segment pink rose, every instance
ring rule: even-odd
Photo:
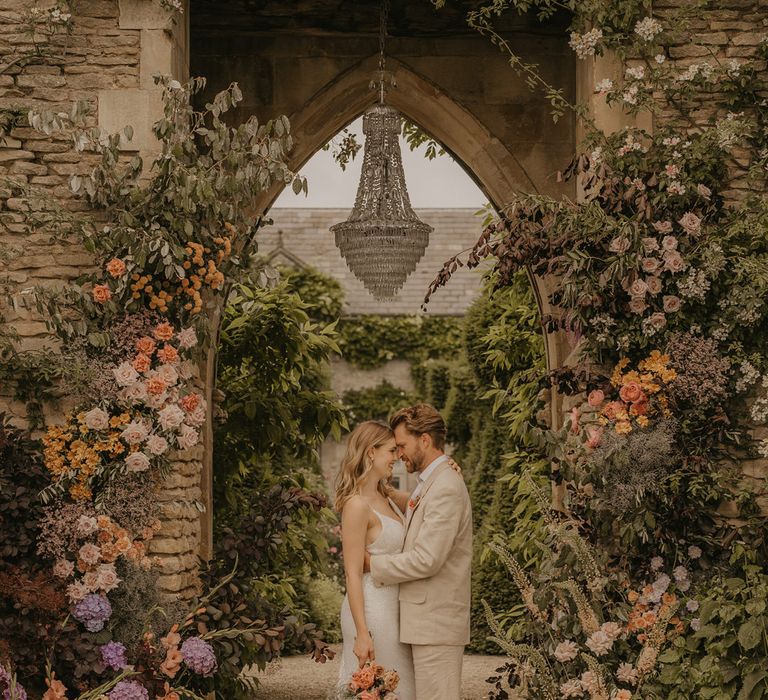
[[[623,402],[633,402],[639,400],[643,395],[642,389],[638,383],[633,381],[629,381],[620,390],[619,395]]]
[[[654,273],[658,270],[661,265],[661,261],[659,259],[650,257],[644,257],[641,262],[641,266],[644,272],[649,273]]]
[[[89,429],[96,430],[103,430],[109,427],[109,416],[103,409],[96,407],[85,413],[84,418],[86,424]]]
[[[205,422],[206,418],[206,406],[205,401],[192,411],[192,412],[187,415],[186,421],[191,425],[195,427],[200,427]]]
[[[68,578],[74,571],[74,563],[65,559],[58,559],[53,568],[53,575],[59,578]]]
[[[664,268],[673,273],[681,272],[685,267],[685,263],[679,252],[675,251],[667,251],[664,255]]]
[[[130,445],[138,444],[146,439],[148,435],[148,432],[146,428],[143,424],[136,421],[133,421],[124,427],[121,433],[121,437]]]
[[[711,196],[712,192],[708,187],[702,184],[697,184],[697,190],[698,194],[702,196],[704,199],[709,200]]]
[[[629,289],[629,292],[632,297],[640,298],[644,297],[648,290],[647,286],[644,280],[638,277],[631,285]]]
[[[672,313],[676,312],[680,309],[681,305],[681,301],[679,297],[673,295],[663,296],[663,306],[664,312],[668,313]]]
[[[134,452],[126,457],[125,462],[128,471],[137,472],[146,471],[150,465],[150,460],[143,452]]]
[[[119,393],[120,397],[124,400],[134,403],[140,403],[145,402],[148,396],[146,384],[144,382],[138,381],[123,388]]]
[[[651,295],[655,295],[659,293],[662,289],[662,282],[660,277],[652,276],[645,279],[648,290]]]
[[[629,239],[625,236],[618,236],[611,241],[609,245],[609,251],[614,253],[621,254],[625,253],[629,249],[630,245]]]
[[[90,592],[81,580],[67,586],[67,596],[70,602],[74,604],[85,598]]]
[[[83,544],[78,551],[78,558],[88,565],[94,565],[99,562],[101,555],[101,551],[97,545],[91,543]]]
[[[670,235],[663,237],[661,245],[663,250],[668,251],[676,250],[678,246],[678,242],[676,237]]]
[[[701,220],[698,216],[691,212],[688,212],[682,216],[678,223],[685,231],[688,235],[695,236],[701,232]]]
[[[641,297],[633,297],[629,304],[629,308],[633,313],[640,314],[644,312],[647,307],[647,305]]]
[[[587,400],[589,406],[593,408],[597,408],[601,405],[605,398],[604,391],[597,389],[591,391],[589,395]]]
[[[591,449],[598,447],[601,443],[603,432],[603,427],[590,427],[587,432],[588,434],[588,438],[586,442],[586,446]]]
[[[183,410],[176,405],[169,405],[158,412],[158,419],[161,426],[164,430],[174,429],[181,425],[185,418],[185,414]]]
[[[649,321],[652,326],[658,330],[666,326],[667,322],[665,314],[662,312],[655,312],[649,317]]]
[[[619,412],[626,412],[626,407],[622,402],[616,401],[611,401],[603,408],[602,413],[610,420],[614,420]]]
[[[199,443],[199,434],[195,429],[188,425],[182,424],[178,435],[177,436],[177,444],[180,449],[188,449],[193,447]]]
[[[87,537],[95,532],[99,529],[97,518],[83,514],[78,519],[76,523],[76,532],[79,537]]]
[[[168,393],[164,392],[156,395],[150,395],[146,398],[144,403],[149,407],[155,409],[159,409],[163,407],[166,403],[168,398]]]
[[[180,349],[188,349],[194,347],[198,341],[194,327],[190,327],[182,330],[177,334]]]
[[[577,407],[573,407],[570,412],[570,432],[573,434],[578,434],[580,430],[580,413]]]
[[[139,376],[135,369],[133,368],[129,362],[126,361],[121,363],[118,367],[112,370],[118,385],[124,387],[134,383],[138,380]]]
[[[185,380],[189,379],[196,375],[197,369],[193,362],[186,360],[179,365],[178,372],[180,377]]]
[[[668,221],[654,222],[653,226],[656,231],[661,234],[668,234],[672,232],[673,228],[671,222],[667,220]]]
[[[645,237],[641,239],[641,241],[643,246],[646,253],[650,253],[658,250],[660,246],[656,238],[650,237]]]
[[[163,437],[159,435],[150,435],[146,442],[146,446],[149,452],[154,455],[160,455],[166,452],[169,446],[168,441]]]
[[[95,592],[98,588],[98,577],[96,571],[91,571],[86,573],[83,577],[83,584],[88,588],[89,592]]]
[[[98,588],[107,593],[115,589],[121,581],[117,575],[113,564],[101,564],[96,571]]]

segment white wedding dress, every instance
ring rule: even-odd
[[[366,622],[373,638],[376,663],[387,669],[395,669],[401,678],[395,693],[400,700],[416,700],[414,670],[410,645],[399,642],[400,633],[398,585],[375,587],[370,574],[365,573],[362,579]],[[352,675],[359,667],[359,662],[353,651],[356,631],[347,596],[345,596],[341,611],[341,625],[343,637],[342,663],[339,678],[339,689],[348,683]],[[366,549],[371,554],[394,554],[401,553],[405,535],[404,521],[374,511],[381,521],[382,528],[380,534]],[[392,503],[393,510],[399,514],[397,506]]]

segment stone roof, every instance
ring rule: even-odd
[[[340,281],[345,293],[345,314],[350,315],[372,314],[391,315],[418,313],[428,286],[447,259],[473,245],[480,235],[482,218],[475,215],[475,209],[416,209],[419,218],[434,227],[426,253],[395,299],[391,301],[376,301],[350,271],[335,245],[329,226],[347,219],[350,210],[331,208],[274,208],[269,213],[275,224],[261,229],[257,235],[260,255],[275,254],[271,263],[293,265],[304,263]],[[482,272],[460,268],[447,286],[437,291],[429,304],[428,313],[436,315],[462,315],[479,292]]]

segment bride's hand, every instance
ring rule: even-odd
[[[365,634],[357,636],[354,643],[353,652],[358,659],[361,669],[364,665],[367,660],[375,661],[375,654],[373,640],[369,632]]]
[[[448,463],[451,468],[459,474],[461,475],[462,474],[462,470],[460,466],[451,458],[449,458]]]

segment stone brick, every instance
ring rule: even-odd
[[[17,161],[12,164],[10,170],[11,173],[15,173],[29,175],[37,175],[39,176],[46,175],[48,170],[46,166],[44,165],[32,163],[25,161]]]
[[[12,150],[0,149],[0,162],[4,162],[22,160],[32,160],[36,156],[32,152],[24,150]]]

